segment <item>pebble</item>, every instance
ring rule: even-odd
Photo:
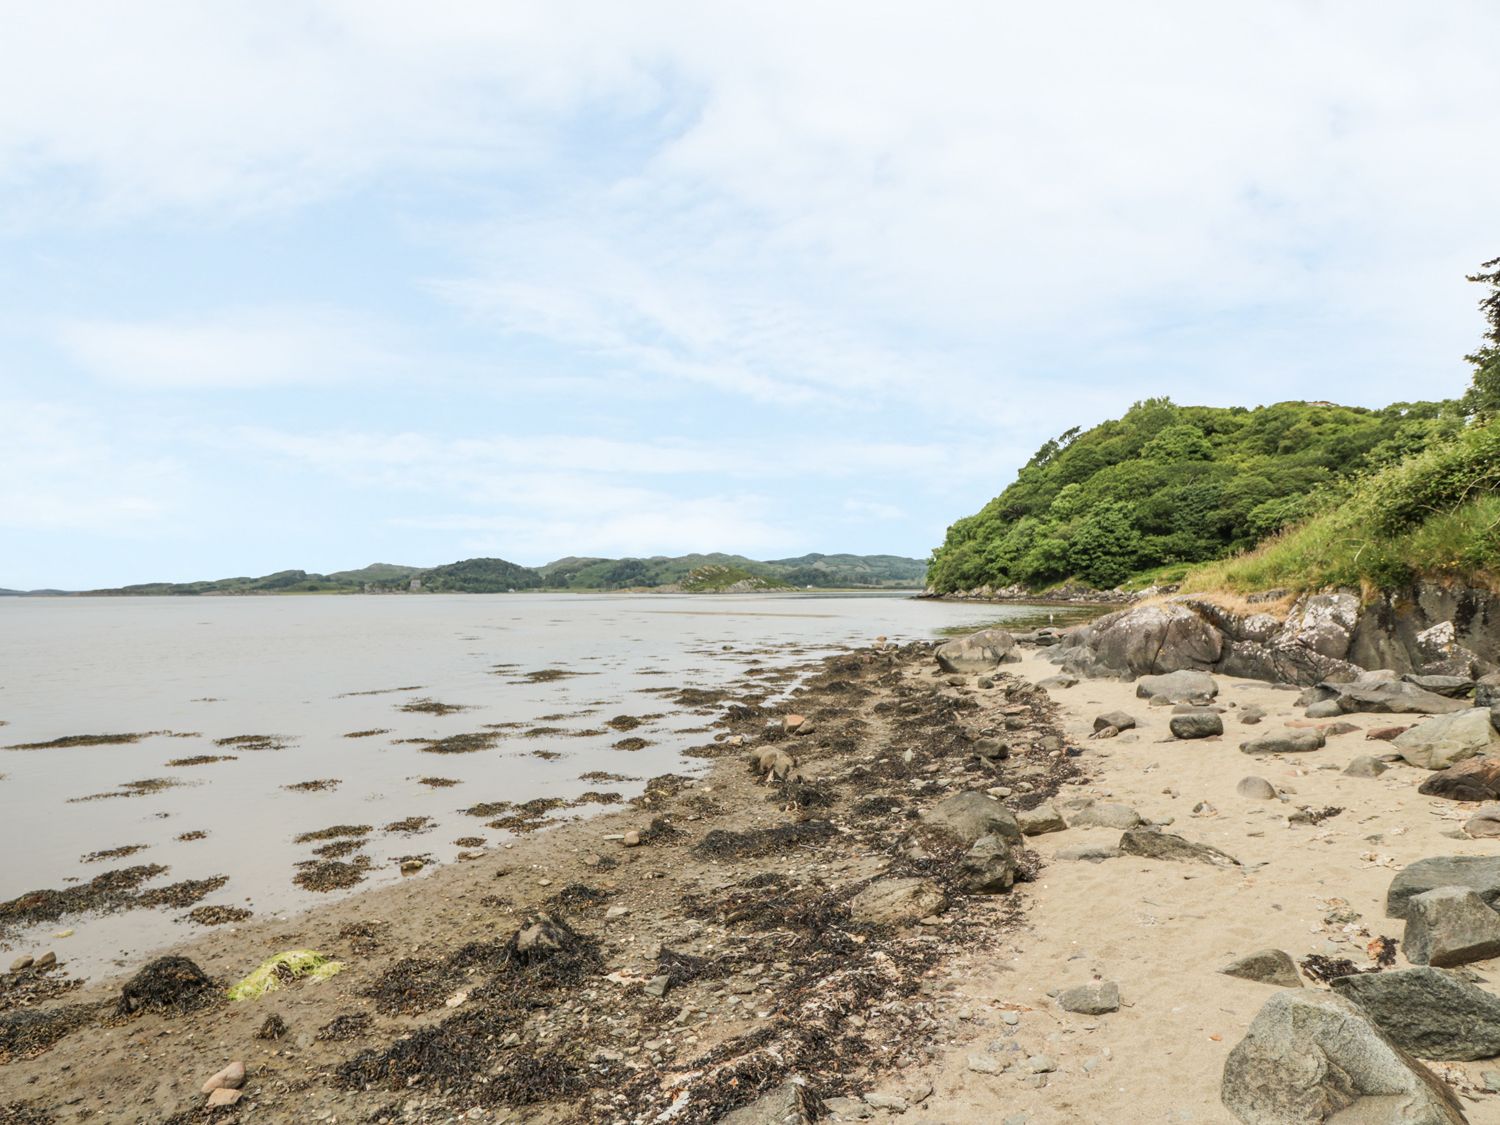
[[[1037,1054],[1026,1059],[1024,1065],[1027,1070],[1034,1074],[1044,1074],[1054,1072],[1056,1068],[1056,1063],[1051,1057],[1045,1054]]]
[[[24,956],[14,960],[9,969],[10,973],[18,973],[33,966],[35,959],[30,956]]]
[[[215,1107],[236,1105],[243,1095],[243,1091],[236,1088],[223,1087],[213,1090],[209,1095],[206,1105]]]
[[[641,842],[640,832],[633,830],[624,833],[621,839],[622,845],[626,847],[635,847],[640,846]]]
[[[1000,1017],[1002,1022],[1008,1026],[1017,1026],[1020,1022],[1020,1017],[1018,1013],[1011,1011],[1003,1011]]]
[[[624,917],[630,913],[629,909],[623,906],[615,905],[609,907],[605,913],[605,920],[612,920]]]
[[[873,1108],[890,1110],[896,1113],[904,1113],[909,1107],[908,1101],[899,1095],[878,1093],[868,1093],[862,1096],[866,1104]]]
[[[652,978],[644,985],[643,989],[647,994],[657,998],[664,998],[671,985],[670,976],[663,974]]]

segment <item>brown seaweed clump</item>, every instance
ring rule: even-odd
[[[410,701],[400,706],[399,710],[406,713],[432,714],[442,716],[471,709],[467,706],[447,704],[428,698],[423,698]]]
[[[368,825],[336,825],[324,829],[307,832],[296,837],[294,842],[299,844],[350,837],[365,837],[372,831],[372,827]]]
[[[363,730],[348,732],[343,735],[344,738],[353,739],[367,738],[391,733],[388,728],[374,728]]]
[[[0,936],[12,928],[21,928],[40,923],[53,922],[67,915],[87,911],[106,911],[124,908],[131,905],[139,886],[169,870],[163,865],[149,863],[102,873],[88,882],[61,890],[47,889],[32,891],[0,904]]]
[[[419,784],[432,788],[445,788],[455,786],[461,784],[460,780],[443,777],[430,776],[418,779]]]
[[[167,767],[175,768],[190,767],[215,763],[225,761],[236,761],[237,757],[230,755],[197,755],[188,757],[169,760],[165,763]]]
[[[7,749],[22,750],[30,750],[134,744],[145,738],[172,733],[167,731],[149,731],[145,732],[63,736],[54,740],[9,745]]]
[[[116,1006],[116,1013],[123,1016],[145,1011],[167,1014],[182,1014],[202,1008],[214,1002],[219,997],[219,991],[214,981],[189,959],[179,956],[165,956],[150,962],[125,984]]]
[[[246,920],[252,917],[253,911],[241,907],[214,905],[198,907],[190,911],[185,918],[202,926],[213,926],[233,923]]]
[[[279,735],[246,734],[216,739],[215,745],[223,747],[235,747],[249,751],[278,751],[286,748],[293,739]]]
[[[136,898],[136,905],[147,907],[162,906],[176,908],[187,908],[227,884],[228,876],[220,875],[204,879],[187,880],[143,892]]]
[[[160,778],[152,778],[123,783],[116,790],[92,794],[69,799],[68,803],[80,803],[106,799],[147,796],[171,788],[179,787],[183,783],[174,779]]]
[[[370,865],[368,857],[359,854],[352,862],[330,859],[304,861],[298,864],[299,872],[293,879],[294,884],[308,890],[320,893],[326,893],[355,886],[364,881]]]
[[[430,816],[410,816],[384,825],[384,831],[388,833],[397,833],[405,835],[411,835],[423,833],[430,830],[436,824]]]
[[[491,749],[499,740],[501,736],[493,732],[484,731],[459,734],[437,739],[418,738],[405,740],[417,744],[423,752],[447,754],[473,753]]]
[[[149,845],[137,844],[132,844],[88,853],[79,858],[81,863],[94,863],[106,860],[125,858],[146,849]]]
[[[341,779],[324,778],[326,779],[317,779],[281,786],[286,790],[296,792],[321,792],[336,789],[341,783]]]

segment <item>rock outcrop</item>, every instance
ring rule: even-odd
[[[935,651],[935,658],[944,672],[981,674],[993,671],[1001,664],[1017,662],[1021,657],[1015,651],[1015,640],[1009,632],[995,628],[980,631],[942,644]]]
[[[1225,608],[1204,597],[1177,595],[1166,601],[1123,609],[1067,632],[1051,650],[1050,658],[1072,673],[1128,678],[1188,669],[1256,679],[1303,684],[1355,681],[1364,669],[1385,668],[1438,682],[1448,693],[1460,690],[1455,680],[1478,678],[1495,671],[1500,660],[1500,594],[1423,584],[1365,605],[1354,593],[1341,591],[1300,596],[1281,617],[1264,611],[1240,612]],[[1418,691],[1428,690],[1414,682],[1406,686]]]

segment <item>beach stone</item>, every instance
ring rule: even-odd
[[[1464,832],[1472,838],[1487,838],[1500,837],[1500,805],[1486,805],[1477,810],[1464,824]]]
[[[928,823],[949,833],[970,846],[986,835],[994,834],[1018,843],[1022,834],[1015,815],[997,801],[980,792],[966,791],[943,800],[926,813],[924,818]]]
[[[1180,836],[1147,828],[1134,828],[1123,833],[1120,844],[1122,854],[1154,859],[1182,862],[1199,862],[1222,866],[1238,866],[1238,861],[1227,854],[1209,845],[1189,841]]]
[[[1387,892],[1386,913],[1388,917],[1407,918],[1409,910],[1408,901],[1417,895],[1442,887],[1457,886],[1472,889],[1486,905],[1493,907],[1500,901],[1500,856],[1438,856],[1417,861],[1397,872]]]
[[[1079,682],[1077,677],[1067,674],[1060,674],[1037,680],[1037,687],[1051,689],[1067,689],[1076,686]]]
[[[1118,858],[1122,853],[1117,846],[1109,845],[1085,844],[1061,848],[1054,854],[1054,858],[1061,861],[1101,862],[1109,859]]]
[[[1046,802],[1034,808],[1018,812],[1016,818],[1023,835],[1030,837],[1065,830],[1067,825],[1060,811],[1050,802]]]
[[[1116,728],[1112,726],[1106,726],[1095,730],[1092,737],[1100,739],[1111,739],[1119,736],[1121,732]]]
[[[815,1097],[794,1080],[787,1080],[748,1105],[736,1109],[718,1118],[716,1125],[812,1125],[816,1115],[822,1114],[823,1107]]]
[[[1057,998],[1060,1007],[1069,1012],[1088,1015],[1099,1015],[1117,1011],[1120,1006],[1120,995],[1118,985],[1113,982],[1095,982],[1064,990]]]
[[[783,729],[788,733],[800,733],[802,729],[808,722],[807,718],[800,714],[792,713],[784,716],[782,721]]]
[[[1240,723],[1247,725],[1257,725],[1265,718],[1266,712],[1261,706],[1252,704],[1241,709],[1239,713]]]
[[[839,1121],[870,1120],[874,1115],[873,1111],[859,1099],[850,1097],[831,1097],[823,1099],[824,1108],[831,1116],[828,1120]]]
[[[1201,710],[1172,716],[1168,727],[1173,736],[1179,739],[1199,739],[1223,734],[1223,718],[1216,712]]]
[[[1351,1112],[1342,1120],[1380,1125],[1461,1125],[1467,1120],[1456,1098],[1436,1076],[1390,1041],[1355,1004],[1336,995],[1305,989],[1287,990],[1271,996],[1226,1059],[1221,1086],[1221,1102],[1244,1125],[1317,1125]]]
[[[33,970],[37,972],[44,972],[49,970],[57,965],[58,959],[56,953],[52,951],[47,951],[37,958],[32,966]]]
[[[1500,999],[1453,974],[1431,966],[1364,974],[1336,978],[1331,984],[1335,993],[1354,1002],[1389,1039],[1399,1047],[1422,1058],[1449,1061],[1469,1061],[1500,1056]]]
[[[1337,685],[1337,700],[1342,711],[1348,713],[1364,712],[1377,713],[1412,713],[1442,715],[1468,709],[1465,703],[1426,691],[1413,684],[1397,681],[1362,681],[1351,684]]]
[[[651,978],[642,988],[645,993],[658,999],[664,998],[671,986],[671,977],[667,974],[660,974]]]
[[[1026,1070],[1034,1074],[1042,1074],[1051,1073],[1056,1070],[1056,1062],[1048,1054],[1040,1053],[1029,1057],[1022,1063]]]
[[[1292,957],[1284,950],[1268,948],[1238,958],[1219,970],[1222,974],[1282,988],[1302,988],[1302,981]]]
[[[1305,717],[1312,719],[1333,718],[1346,713],[1336,700],[1326,700],[1324,701],[1316,702],[1305,709]]]
[[[863,1101],[872,1108],[887,1110],[898,1114],[903,1113],[910,1107],[906,1098],[900,1095],[887,1093],[872,1092],[863,1095]]]
[[[1430,719],[1413,727],[1395,738],[1393,746],[1409,764],[1433,770],[1443,769],[1460,761],[1480,755],[1500,753],[1500,734],[1490,721],[1490,711],[1482,708],[1466,708],[1459,712]]]
[[[1374,756],[1368,755],[1360,755],[1351,761],[1343,772],[1346,776],[1369,779],[1377,778],[1389,769],[1387,765]]]
[[[991,834],[981,838],[959,859],[957,880],[962,889],[972,894],[993,894],[1010,890],[1015,878],[1015,859],[1009,842],[998,835]]]
[[[1375,741],[1385,741],[1390,742],[1410,728],[1409,726],[1389,726],[1387,727],[1374,728],[1366,732],[1366,740]]]
[[[1441,887],[1410,898],[1401,949],[1413,964],[1446,968],[1500,956],[1500,916],[1467,887]]]
[[[1143,818],[1132,808],[1123,804],[1111,802],[1092,802],[1083,806],[1070,814],[1070,823],[1073,828],[1097,827],[1121,830],[1134,828],[1144,823]]]
[[[625,831],[621,839],[621,845],[628,848],[640,846],[642,842],[640,832],[635,830]]]
[[[207,1094],[220,1089],[237,1089],[243,1085],[246,1077],[246,1070],[242,1061],[237,1060],[232,1062],[206,1080],[201,1087],[201,1092]]]
[[[990,1075],[996,1075],[1002,1072],[1002,1067],[998,1059],[991,1055],[977,1054],[969,1054],[966,1060],[966,1069],[972,1072]]]
[[[1278,795],[1275,786],[1267,780],[1256,776],[1250,776],[1242,779],[1236,786],[1237,795],[1249,799],[1263,800],[1268,799],[1275,799]]]
[[[1097,732],[1102,730],[1106,727],[1114,727],[1117,732],[1135,728],[1137,723],[1134,717],[1123,711],[1116,710],[1098,715],[1093,722],[1093,729]]]
[[[1016,643],[1013,635],[1003,629],[993,628],[976,632],[965,637],[946,642],[936,649],[934,655],[941,669],[947,673],[978,674],[991,672],[1004,663],[1018,662],[1021,658],[1015,647]]]
[[[1268,733],[1240,743],[1240,751],[1247,754],[1296,753],[1311,752],[1322,748],[1326,741],[1323,733],[1315,729],[1299,729]]]
[[[909,924],[931,915],[939,913],[946,908],[947,898],[939,886],[931,880],[920,878],[892,878],[876,880],[849,901],[851,916],[854,920],[891,924]]]
[[[22,956],[13,961],[10,967],[9,972],[13,974],[21,972],[31,967],[34,963],[34,958],[30,956]]]
[[[1401,679],[1424,690],[1451,698],[1466,699],[1474,692],[1476,685],[1472,678],[1460,676],[1407,674]]]
[[[1475,757],[1467,759],[1427,777],[1417,789],[1420,794],[1458,801],[1500,801],[1500,757]]]
[[[231,1106],[237,1104],[243,1096],[243,1091],[237,1088],[223,1087],[215,1090],[210,1093],[206,1104],[211,1107],[218,1107]]]
[[[1206,701],[1215,698],[1218,693],[1218,685],[1212,676],[1202,671],[1182,669],[1164,674],[1142,676],[1137,681],[1136,691],[1137,697],[1147,699],[1162,699],[1172,704]]]
[[[1347,722],[1336,722],[1319,728],[1326,738],[1336,737],[1357,732],[1362,729],[1355,724]]]
[[[1008,759],[1012,753],[1009,744],[993,738],[981,738],[974,743],[974,751],[977,756],[991,761]]]

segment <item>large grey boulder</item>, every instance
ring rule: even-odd
[[[1298,647],[1328,658],[1341,659],[1346,657],[1359,617],[1360,606],[1358,597],[1350,593],[1336,592],[1303,596],[1294,603],[1275,642],[1280,647]]]
[[[1014,637],[1004,629],[990,628],[942,644],[935,651],[936,660],[944,672],[965,674],[990,672],[1003,663],[1018,662],[1022,657],[1015,651],[1016,643]]]
[[[964,891],[973,894],[995,894],[1010,890],[1015,878],[1015,860],[1009,841],[992,833],[981,838],[960,858],[958,865],[957,882]]]
[[[1468,887],[1439,887],[1408,900],[1408,913],[1401,948],[1413,964],[1445,968],[1500,956],[1500,914],[1488,906]]]
[[[857,921],[896,925],[908,924],[942,911],[947,905],[947,897],[938,885],[930,880],[919,878],[893,878],[876,880],[850,899],[849,904],[852,918]]]
[[[1337,685],[1337,701],[1344,713],[1407,713],[1441,715],[1468,709],[1466,703],[1430,692],[1403,681],[1377,681],[1363,680],[1354,683]]]
[[[1284,950],[1269,948],[1252,953],[1236,959],[1219,970],[1222,974],[1284,988],[1302,988],[1302,982],[1293,958]]]
[[[994,799],[978,791],[966,791],[945,799],[925,814],[925,822],[954,836],[967,845],[972,845],[983,837],[993,834],[1015,843],[1020,843],[1022,832],[1014,814]]]
[[[1355,1003],[1388,1038],[1400,1048],[1427,1060],[1476,1060],[1500,1056],[1500,999],[1448,972],[1430,966],[1338,977],[1330,984],[1337,994]]]
[[[1216,697],[1218,693],[1218,684],[1207,672],[1182,670],[1160,675],[1145,675],[1136,681],[1136,697],[1147,699],[1158,699],[1172,704],[1205,702]]]
[[[1483,902],[1492,907],[1500,900],[1500,856],[1439,856],[1417,861],[1398,872],[1387,891],[1386,916],[1405,919],[1409,912],[1409,900],[1415,896],[1440,887],[1455,886],[1466,887],[1475,892]]]
[[[1500,733],[1491,722],[1489,709],[1466,708],[1457,713],[1439,716],[1418,724],[1394,738],[1393,747],[1409,764],[1437,771],[1474,756],[1500,752]]]
[[[1325,735],[1319,730],[1308,728],[1304,729],[1291,729],[1268,733],[1241,743],[1240,750],[1247,754],[1297,753],[1309,752],[1321,749],[1326,743]]]
[[[1146,828],[1135,828],[1124,831],[1119,845],[1122,854],[1169,861],[1209,863],[1218,866],[1239,866],[1238,861],[1226,853],[1209,845],[1189,841],[1183,837]]]
[[[1169,728],[1172,735],[1177,738],[1190,740],[1222,735],[1224,730],[1222,716],[1216,712],[1209,710],[1195,710],[1184,713],[1174,714],[1169,722]]]
[[[1130,676],[1166,673],[1181,669],[1203,669],[1211,667],[1219,660],[1223,649],[1223,635],[1197,614],[1180,605],[1168,603],[1135,607],[1100,618],[1087,628],[1087,638],[1081,638],[1101,665]]]
[[[1474,702],[1476,706],[1493,707],[1500,703],[1500,673],[1492,673],[1482,677],[1476,682]]]
[[[1467,1120],[1453,1094],[1432,1073],[1390,1041],[1353,1003],[1328,993],[1299,989],[1273,994],[1253,1020],[1244,1039],[1231,1050],[1225,1064],[1221,1088],[1221,1102],[1244,1125],[1320,1125],[1353,1106],[1352,1114],[1338,1119],[1380,1125],[1462,1125]]]

